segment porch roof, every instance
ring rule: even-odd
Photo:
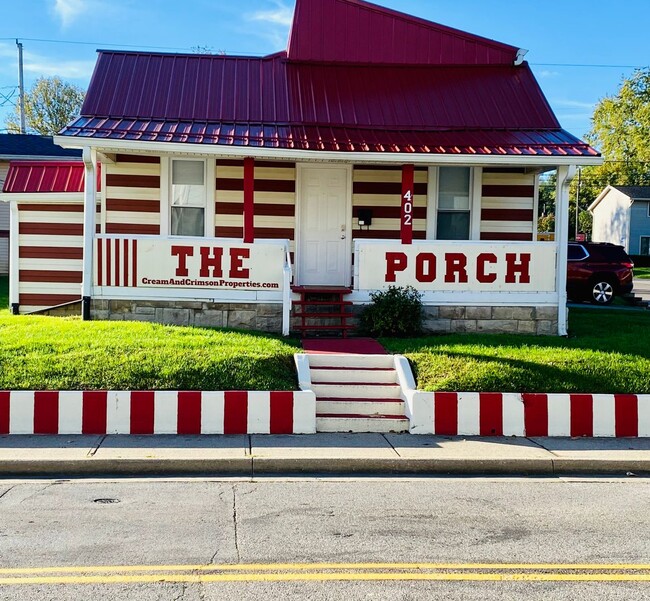
[[[77,161],[12,161],[3,187],[2,193],[84,193],[84,163]],[[100,171],[100,166],[98,165],[97,187],[99,191],[101,182]]]

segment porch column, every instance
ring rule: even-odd
[[[254,239],[254,158],[248,157],[244,159],[244,205],[243,238],[244,243],[253,243]]]
[[[15,199],[10,202],[10,236],[9,241],[10,245],[9,252],[9,300],[12,314],[17,315],[19,311],[20,298],[19,291],[20,282],[19,277],[19,216],[18,203]]]
[[[414,164],[407,164],[402,166],[402,188],[401,211],[400,234],[402,244],[412,244],[413,208],[414,178]]]
[[[96,230],[97,173],[97,164],[96,151],[86,147],[83,151],[84,173],[84,223],[82,285],[82,317],[85,321],[90,319],[90,308],[93,280],[94,246]]]
[[[556,277],[556,288],[558,295],[558,335],[567,336],[567,295],[566,290],[567,270],[569,215],[569,186],[576,172],[576,165],[558,167],[557,176],[555,217],[555,238],[557,262]]]

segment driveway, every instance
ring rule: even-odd
[[[634,283],[633,291],[637,297],[641,297],[645,301],[650,301],[650,279],[634,279],[633,283]]]

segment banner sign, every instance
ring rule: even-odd
[[[258,242],[254,244],[208,239],[167,239],[97,238],[95,284],[99,286],[122,286],[148,288],[187,288],[247,290],[280,290],[283,285],[283,270],[287,249],[286,245]]]
[[[361,290],[384,289],[391,285],[400,286],[411,286],[422,291],[484,291],[555,292],[556,256],[555,245],[542,243],[421,242],[406,246],[389,242],[380,244],[358,241],[355,261],[358,266],[358,285]]]

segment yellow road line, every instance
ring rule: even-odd
[[[371,562],[367,563],[276,563],[176,565],[139,565],[105,566],[49,566],[37,568],[0,568],[0,575],[23,574],[81,573],[132,572],[193,572],[216,571],[277,571],[320,570],[483,570],[591,570],[646,571],[650,570],[650,564],[616,564],[512,563],[409,563]]]
[[[539,573],[483,573],[479,572],[463,573],[420,572],[384,573],[353,573],[301,572],[299,573],[259,573],[237,574],[160,574],[73,576],[55,576],[12,578],[0,578],[0,586],[4,585],[109,584],[180,583],[256,582],[301,581],[518,581],[613,582],[650,582],[650,574],[587,573],[583,574]]]

